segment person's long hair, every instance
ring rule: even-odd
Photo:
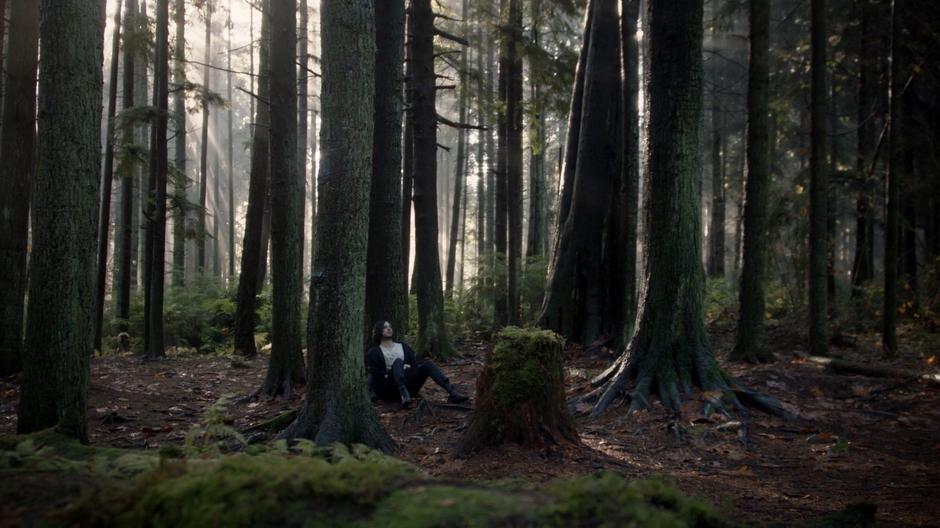
[[[378,346],[382,340],[384,328],[385,324],[389,322],[384,320],[379,320],[374,324],[372,334],[372,342],[373,346]]]

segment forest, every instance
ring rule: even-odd
[[[0,0],[0,526],[698,526],[935,526],[940,524],[940,35],[940,3],[922,0]]]

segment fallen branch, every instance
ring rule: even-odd
[[[804,360],[824,366],[829,370],[837,374],[853,374],[879,378],[910,378],[928,382],[934,384],[940,384],[940,374],[934,373],[926,373],[905,369],[859,363],[831,358],[816,356],[801,356]]]

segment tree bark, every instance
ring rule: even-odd
[[[257,351],[254,336],[257,295],[261,288],[260,261],[264,258],[265,249],[262,245],[262,226],[268,185],[270,117],[269,68],[270,25],[268,13],[269,0],[262,0],[263,12],[259,56],[258,98],[252,133],[248,201],[241,259],[234,332],[234,348],[236,353],[255,358]]]
[[[810,308],[809,323],[810,351],[812,355],[824,356],[828,354],[828,238],[828,180],[826,115],[827,110],[826,67],[826,41],[825,0],[811,0],[811,123],[809,212],[810,216],[809,250],[810,260],[809,283],[809,304]]]
[[[445,329],[442,285],[438,244],[437,192],[436,187],[437,162],[436,158],[437,146],[436,79],[434,67],[434,14],[429,0],[414,0],[412,6],[412,27],[414,74],[414,125],[414,199],[416,234],[416,268],[421,274],[417,284],[418,318],[418,332],[417,351],[420,356],[447,357],[453,354],[453,348]]]
[[[769,0],[750,0],[750,33],[747,134],[744,212],[743,267],[740,281],[738,329],[736,343],[731,355],[732,360],[756,363],[769,361],[773,357],[767,349],[759,343],[764,318],[765,308],[763,283],[767,249],[768,185],[770,180],[769,139],[769,31],[770,9]]]
[[[712,200],[710,210],[710,218],[708,244],[707,269],[708,277],[717,278],[725,277],[725,219],[726,215],[724,181],[725,158],[722,121],[721,99],[718,93],[719,82],[721,77],[717,58],[713,58],[711,62],[712,89],[711,126],[712,131],[711,148]],[[714,11],[713,29],[712,35],[717,43],[718,37],[718,9],[717,2]]]
[[[179,287],[185,285],[185,249],[187,210],[186,205],[187,170],[185,93],[184,88],[186,79],[185,36],[185,0],[174,0],[175,12],[174,21],[176,30],[174,52],[174,109],[175,173],[173,177],[174,224],[173,237],[173,285]]]
[[[2,155],[0,166],[0,269],[0,376],[6,376],[20,371],[23,344],[24,306],[27,283],[27,264],[29,229],[30,186],[35,178],[36,150],[36,76],[40,19],[37,2],[16,1],[11,4],[10,14],[9,49],[17,51],[9,55],[5,72],[2,127],[0,131],[0,151]]]
[[[261,393],[272,396],[282,395],[289,400],[292,385],[304,382],[304,370],[301,346],[301,319],[303,188],[297,169],[297,135],[296,0],[281,0],[270,2],[271,35],[270,50],[270,94],[271,108],[270,153],[272,318],[272,350],[266,378],[261,389]]]
[[[102,73],[104,16],[102,3],[83,0],[43,0],[40,4],[40,46],[43,56],[39,68],[38,170],[32,184],[32,249],[29,267],[33,276],[43,278],[29,283],[29,298],[17,430],[22,435],[53,426],[65,434],[87,442],[86,406],[94,332],[96,246],[98,194],[100,171],[100,143],[103,79]]]
[[[166,224],[166,199],[168,164],[167,137],[168,125],[168,81],[169,59],[168,31],[169,25],[168,0],[156,0],[156,32],[154,62],[153,107],[159,112],[152,125],[150,176],[153,200],[153,213],[149,220],[148,234],[151,238],[152,256],[145,264],[149,267],[149,335],[146,347],[146,357],[152,359],[165,357],[164,328],[164,309]]]
[[[702,0],[683,0],[672,2],[650,2],[648,10],[650,69],[648,77],[649,110],[646,188],[648,192],[646,203],[645,293],[636,331],[624,353],[596,382],[606,382],[594,407],[593,414],[601,413],[626,387],[628,382],[636,381],[630,406],[635,409],[648,407],[650,393],[658,394],[664,405],[676,411],[681,403],[680,391],[687,394],[694,384],[705,391],[728,388],[726,378],[710,353],[703,312],[704,274],[701,258],[702,246],[701,201],[702,70]]]
[[[402,280],[403,270],[401,169],[402,165],[402,134],[403,54],[405,38],[405,2],[401,0],[377,2],[375,10],[376,45],[374,102],[375,106],[372,169],[369,215],[369,232],[367,253],[365,329],[370,327],[377,320],[389,320],[393,327],[400,330],[407,323],[406,294]]]
[[[317,248],[314,278],[311,283],[307,335],[310,351],[306,400],[298,418],[283,434],[288,437],[307,437],[322,445],[334,442],[364,444],[390,453],[395,446],[379,423],[363,382],[364,361],[362,324],[364,312],[369,203],[369,184],[372,168],[374,74],[376,35],[372,1],[321,0],[322,54],[322,89],[321,164],[319,177],[318,238],[336,241]]]
[[[544,220],[543,216],[545,197],[545,153],[547,148],[545,130],[545,111],[540,80],[533,78],[530,82],[530,103],[533,107],[534,116],[530,123],[529,201],[525,255],[526,259],[545,254],[544,240],[542,236]],[[542,0],[531,0],[530,5],[530,16],[531,20],[530,41],[535,48],[540,48],[540,15],[542,8]]]

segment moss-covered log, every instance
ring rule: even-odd
[[[578,436],[566,405],[561,357],[564,339],[550,331],[507,327],[497,335],[495,345],[488,355],[477,387],[476,408],[467,431],[458,448],[458,454],[464,457],[483,445],[496,445],[509,441],[531,446],[539,446],[565,441],[578,443]]]
[[[428,478],[412,465],[358,445],[318,447],[306,440],[290,444],[284,441],[249,447],[247,453],[186,459],[168,449],[160,453],[84,446],[47,430],[31,436],[0,437],[0,511],[11,525],[80,526],[356,526],[360,527],[419,526],[515,526],[519,527],[622,526],[718,527],[735,525],[707,503],[685,496],[671,485],[658,480],[628,481],[615,474],[602,473],[538,485],[439,482]]]

